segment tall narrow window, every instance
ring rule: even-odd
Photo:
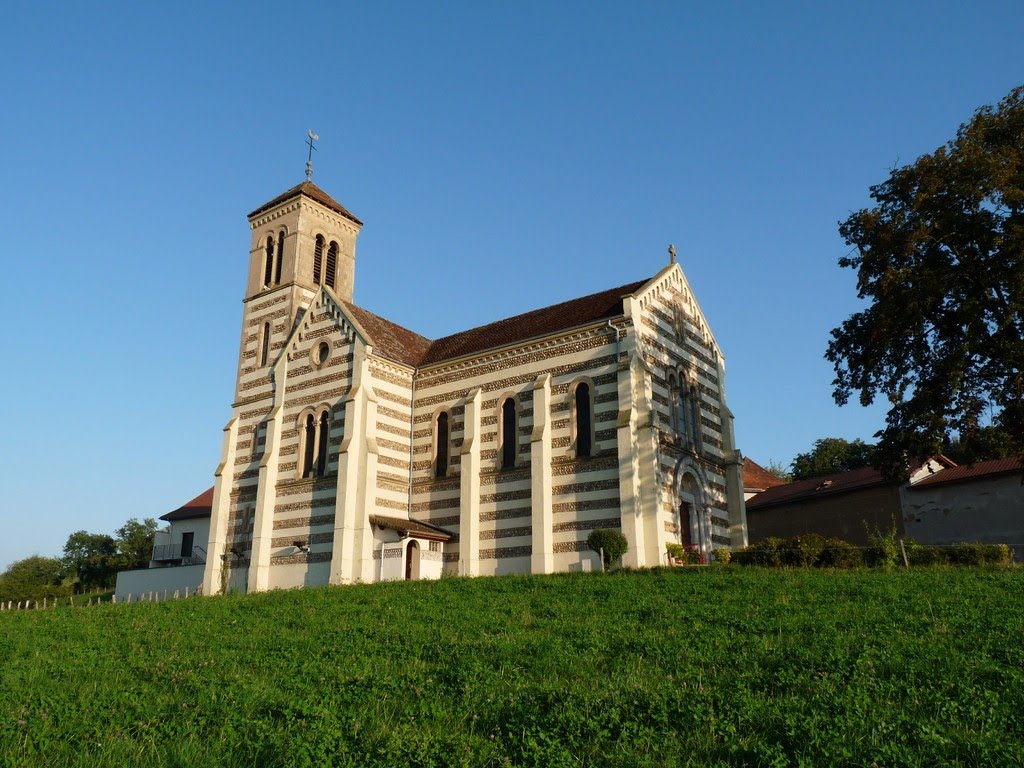
[[[302,473],[302,477],[307,477],[311,476],[314,466],[315,445],[316,433],[316,421],[313,415],[309,414],[306,418],[303,439],[304,437]]]
[[[271,331],[270,323],[268,322],[263,324],[259,366],[262,367],[267,364]]]
[[[325,284],[333,290],[336,289],[335,282],[338,252],[338,245],[333,240],[330,244],[327,255],[325,275]]]
[[[323,255],[324,245],[324,240],[322,236],[318,235],[315,241],[313,272],[313,281],[315,285],[321,284],[322,280]]]
[[[266,422],[261,422],[254,428],[252,452],[253,459],[257,459],[263,456],[265,451],[267,424]]]
[[[681,444],[686,445],[689,441],[688,425],[687,424],[688,418],[687,413],[688,409],[686,385],[681,379],[676,392],[677,397],[676,408],[676,426],[679,436],[679,440]]]
[[[674,373],[669,373],[668,378],[669,414],[671,430],[678,431],[678,403],[677,382]]]
[[[590,457],[592,452],[592,438],[591,431],[592,415],[591,410],[590,387],[588,383],[581,383],[576,386],[575,398],[576,457]]]
[[[442,478],[447,475],[449,460],[449,418],[447,412],[442,412],[437,415],[435,433],[436,447],[435,470],[435,478]]]
[[[317,475],[322,477],[326,475],[327,469],[330,423],[328,411],[324,411],[320,416],[319,425],[319,433],[317,457]]]
[[[265,249],[265,261],[264,282],[264,286],[269,286],[271,283],[273,264],[274,254],[274,242],[272,236],[268,236],[266,240]]]
[[[691,385],[689,389],[688,398],[688,416],[690,421],[688,435],[695,449],[699,449],[700,445],[699,436],[701,432],[699,414],[699,392],[696,385]]]
[[[285,233],[284,233],[283,229],[279,234],[276,251],[275,284],[279,284],[281,280]]]
[[[516,405],[514,398],[507,398],[502,405],[502,468],[513,468],[515,464],[518,445]]]

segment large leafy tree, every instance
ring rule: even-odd
[[[147,565],[152,555],[155,532],[158,526],[154,519],[148,518],[142,521],[132,518],[115,531],[117,548],[121,557],[120,568],[125,569],[143,568]]]
[[[32,556],[12,563],[0,576],[0,601],[29,599],[36,600],[68,594],[71,588],[63,585],[65,572],[64,566],[60,559],[40,556]]]
[[[838,262],[858,272],[858,294],[868,305],[833,330],[826,356],[835,366],[834,399],[842,406],[855,392],[863,405],[885,396],[891,406],[879,442],[878,463],[895,475],[905,468],[907,456],[934,454],[954,432],[968,440],[990,421],[1003,429],[1016,453],[1024,456],[1024,86],[1012,90],[996,107],[981,107],[949,143],[914,163],[891,171],[887,180],[870,189],[874,207],[857,211],[840,224],[840,233],[852,250]]]
[[[70,534],[64,547],[64,562],[69,571],[77,575],[79,586],[83,589],[111,587],[114,583],[118,569],[117,546],[115,540],[110,535],[90,533],[83,530]]]
[[[792,479],[796,481],[838,473],[871,465],[875,454],[875,446],[858,439],[848,441],[842,438],[824,438],[816,441],[809,452],[798,454],[791,463]]]

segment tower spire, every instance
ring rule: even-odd
[[[320,138],[312,130],[308,130],[307,133],[308,137],[307,144],[309,147],[305,173],[307,181],[311,181],[312,173],[312,163],[311,161],[312,153],[316,148],[313,143]]]

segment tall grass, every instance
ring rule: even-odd
[[[314,589],[163,603],[0,615],[0,765],[102,766],[499,765],[536,766],[791,765],[866,766],[1021,765],[1024,752],[1024,572],[1019,570],[807,571],[713,568],[624,573],[466,579]]]

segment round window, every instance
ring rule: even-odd
[[[322,365],[328,360],[330,353],[330,345],[326,342],[321,342],[318,347],[316,353],[316,360],[318,364]]]

